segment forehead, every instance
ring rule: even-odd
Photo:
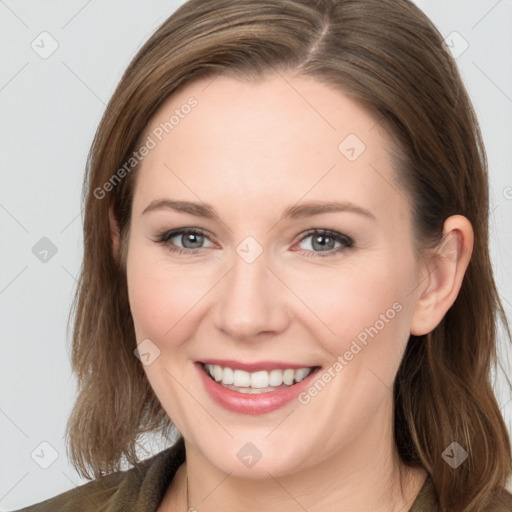
[[[388,152],[389,140],[377,119],[342,91],[308,78],[276,74],[253,83],[220,76],[197,80],[181,88],[168,99],[148,123],[144,138],[151,137],[155,145],[143,159],[133,207],[142,209],[146,201],[165,196],[204,201],[224,207],[264,210],[280,204],[284,207],[301,199],[344,200],[358,203],[364,207],[389,208],[390,202],[403,203],[403,194],[398,193]]]

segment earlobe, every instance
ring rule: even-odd
[[[113,211],[113,207],[109,207],[109,217],[110,233],[112,244],[112,254],[115,260],[119,262],[120,235],[118,224]]]
[[[429,333],[439,324],[456,299],[461,288],[464,276],[470,261],[474,242],[473,230],[471,224],[467,218],[459,215],[448,217],[444,224],[442,241],[439,246],[434,249],[426,256],[427,260],[425,264],[426,271],[418,288],[418,296],[411,321],[410,333],[417,336]]]

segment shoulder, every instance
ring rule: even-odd
[[[438,502],[438,498],[432,478],[428,476],[414,502],[409,512],[441,512]],[[482,512],[512,512],[512,495],[506,489],[502,488],[495,491],[489,501],[481,511]]]
[[[185,451],[183,439],[181,436],[175,444],[152,457],[125,471],[119,471],[89,482],[44,501],[12,512],[124,512],[135,511],[140,512],[153,511],[157,508],[177,470],[185,459]]]
[[[505,489],[502,488],[495,492],[493,496],[491,501],[485,509],[484,512],[512,512],[512,494]]]

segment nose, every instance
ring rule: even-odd
[[[262,334],[278,334],[286,330],[292,315],[288,306],[286,289],[283,284],[267,266],[267,261],[264,253],[250,264],[235,253],[232,269],[222,281],[215,307],[215,324],[218,329],[235,339],[250,340]]]

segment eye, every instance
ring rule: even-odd
[[[319,256],[323,257],[335,255],[353,246],[354,242],[352,238],[339,232],[323,229],[313,229],[302,235],[298,243],[301,244],[310,238],[308,249],[297,251],[306,256]],[[155,241],[167,247],[167,249],[178,254],[186,253],[190,254],[202,252],[203,248],[216,246],[209,239],[202,230],[194,228],[181,228],[175,230],[167,231],[160,234]],[[204,246],[205,241],[209,241],[210,245]]]
[[[166,246],[170,251],[178,253],[189,253],[200,252],[201,249],[205,248],[204,244],[205,240],[209,240],[209,239],[202,230],[190,228],[180,228],[182,229],[173,230],[165,232],[159,235],[158,236],[156,241]],[[214,247],[214,244],[209,245]]]
[[[315,229],[308,232],[300,238],[299,243],[302,243],[306,240],[311,239],[306,245],[310,246],[307,251],[299,251],[306,256],[318,256],[322,257],[329,256],[339,253],[353,246],[354,242],[352,238],[344,234],[329,230],[321,229]]]

